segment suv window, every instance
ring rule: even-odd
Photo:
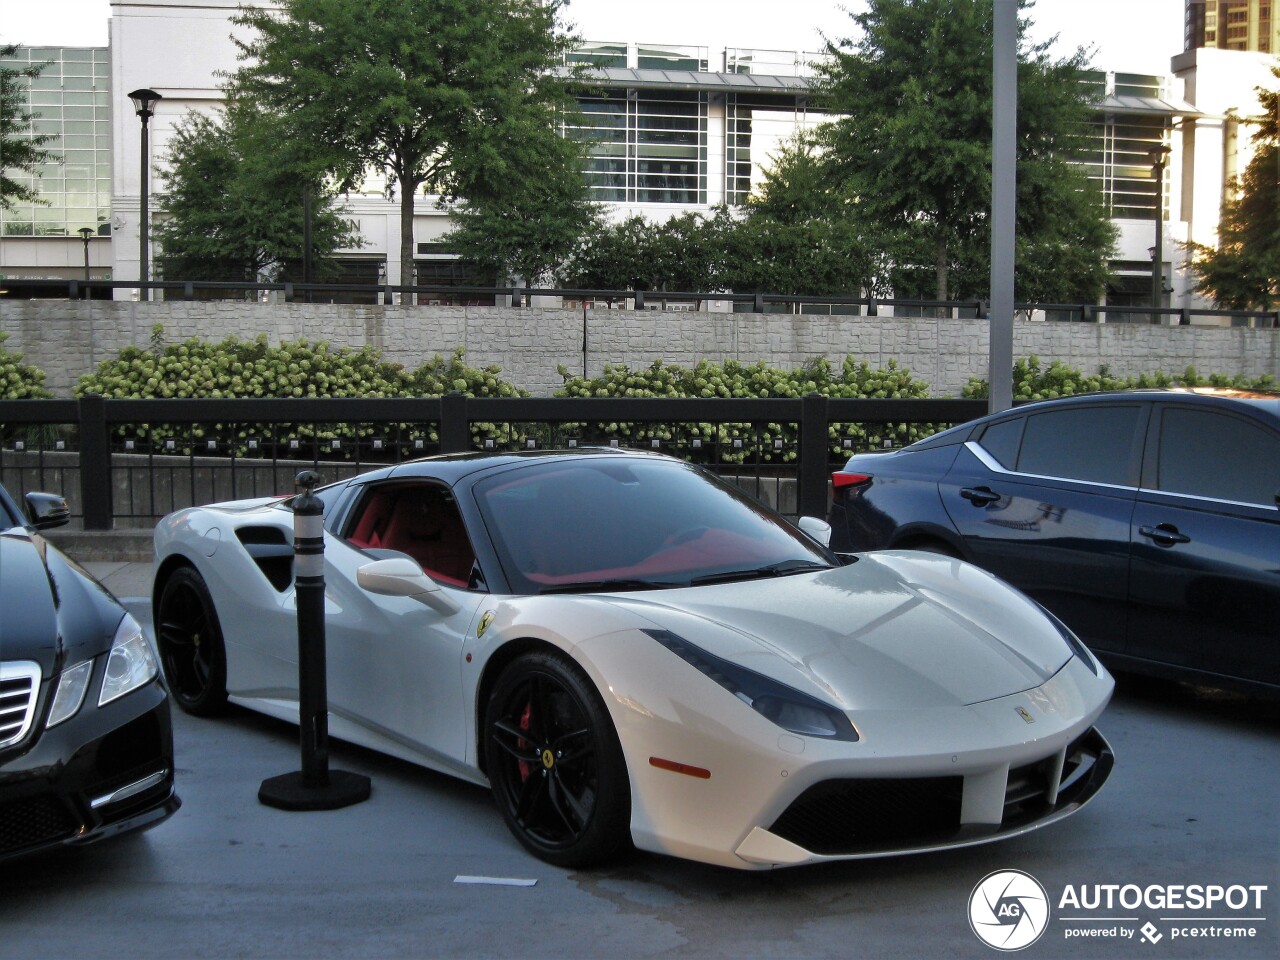
[[[1024,473],[1120,485],[1131,484],[1130,469],[1133,455],[1135,434],[1141,410],[1138,404],[1053,410],[1028,417],[1018,456],[1017,471]]]
[[[980,444],[999,464],[1007,469],[1013,469],[1017,461],[1024,421],[1022,417],[988,425],[981,436]]]
[[[1171,407],[1163,412],[1160,429],[1160,444],[1156,487],[1160,490],[1244,503],[1273,504],[1280,485],[1280,439],[1274,433],[1240,418],[1209,411]]]

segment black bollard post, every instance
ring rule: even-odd
[[[324,605],[325,589],[324,570],[323,503],[312,491],[321,478],[315,471],[301,471],[295,480],[304,491],[294,499],[294,578],[298,625],[299,703],[301,771],[263,780],[258,797],[263,804],[288,810],[313,810],[334,809],[361,802],[371,796],[370,778],[345,771],[330,771],[328,763],[327,691]]]

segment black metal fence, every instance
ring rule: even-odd
[[[111,299],[116,291],[145,291],[153,299],[195,301],[218,299],[264,300],[273,298],[286,302],[442,305],[459,304],[526,306],[538,297],[609,305],[630,303],[638,310],[670,304],[698,305],[708,300],[729,302],[735,312],[769,313],[774,312],[823,313],[875,316],[886,306],[903,316],[953,316],[986,320],[990,306],[982,300],[948,301],[827,295],[807,296],[755,292],[741,293],[684,291],[621,290],[429,285],[257,283],[167,280],[141,281],[8,279],[1,285],[0,298]],[[1048,320],[1085,322],[1172,323],[1189,326],[1195,317],[1225,320],[1232,326],[1280,328],[1280,312],[1197,308],[1018,302],[1016,312],[1042,311]]]
[[[831,399],[820,395],[779,399],[474,398],[452,393],[444,398],[120,400],[91,396],[75,400],[0,400],[0,480],[16,495],[40,488],[64,493],[87,530],[148,525],[174,509],[214,501],[291,493],[294,473],[308,465],[334,481],[378,466],[432,454],[565,448],[598,445],[656,450],[706,465],[790,515],[825,515],[829,471],[851,453],[899,446],[914,438],[985,414],[986,400]]]

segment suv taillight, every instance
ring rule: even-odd
[[[869,484],[872,479],[872,475],[842,471],[837,471],[832,474],[832,486],[833,498],[837,498],[843,491]]]

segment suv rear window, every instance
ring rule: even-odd
[[[1161,419],[1157,485],[1158,490],[1229,501],[1272,505],[1280,488],[1280,438],[1263,428],[1237,417],[1186,408],[1171,408],[1164,411]]]
[[[1141,410],[1138,404],[1053,410],[1028,416],[1018,455],[1017,470],[1023,473],[1119,485],[1131,484],[1135,434]]]

